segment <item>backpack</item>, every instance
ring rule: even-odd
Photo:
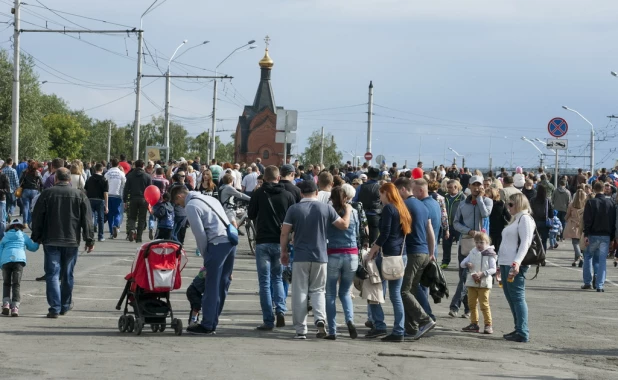
[[[541,266],[545,266],[546,255],[545,251],[543,247],[542,240],[535,225],[533,237],[531,244],[527,251],[526,255],[522,261],[520,265],[522,266],[533,265],[537,265],[535,276],[530,280],[534,280],[538,275]],[[518,236],[518,249],[521,243],[519,235]],[[521,220],[525,215],[522,215],[518,221],[518,225]]]

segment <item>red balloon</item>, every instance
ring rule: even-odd
[[[159,202],[161,196],[160,189],[156,186],[154,185],[150,185],[145,189],[144,194],[144,198],[150,206],[153,206]]]
[[[127,174],[128,174],[131,169],[131,166],[125,161],[121,161],[123,162],[119,162],[119,166],[121,166],[123,168],[125,176]]]
[[[423,177],[424,173],[422,169],[417,167],[412,170],[412,176],[414,179],[418,179]]]

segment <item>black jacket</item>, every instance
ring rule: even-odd
[[[502,200],[496,201],[494,199],[492,210],[489,218],[490,222],[490,227],[489,231],[491,236],[501,236],[503,230],[510,220],[511,217],[505,204]]]
[[[357,200],[362,203],[364,209],[367,215],[374,215],[382,213],[382,205],[380,200],[380,196],[379,189],[380,186],[378,182],[374,180],[371,180],[361,185],[358,191],[358,196]]]
[[[292,193],[295,199],[296,203],[300,202],[301,198],[301,192],[299,187],[294,183],[290,181],[284,180],[280,180],[279,183],[283,185],[288,192]]]
[[[126,176],[126,183],[124,188],[123,197],[123,202],[128,202],[130,198],[144,198],[144,194],[145,188],[151,185],[152,181],[151,176],[146,173],[143,168],[136,168],[130,172]]]
[[[8,178],[4,173],[0,172],[0,201],[6,201],[6,196],[11,193],[10,188],[10,183]]]
[[[425,268],[423,271],[420,283],[424,286],[428,288],[431,296],[436,304],[441,302],[442,298],[446,297],[448,300],[449,296],[449,292],[446,280],[444,275],[442,271],[437,262],[431,261]]]
[[[294,197],[290,192],[286,191],[283,184],[265,182],[262,186],[253,192],[249,205],[248,212],[248,218],[255,221],[256,233],[256,244],[276,243],[280,243],[281,226],[285,218],[286,213],[289,207],[296,204]],[[272,203],[272,208],[269,202],[269,196]]]
[[[109,187],[108,180],[102,175],[95,173],[86,181],[84,189],[86,190],[86,194],[89,199],[97,199],[104,200],[104,194],[109,192]]]
[[[583,229],[585,237],[594,236],[609,236],[612,241],[615,237],[616,221],[616,210],[614,202],[603,194],[597,194],[595,197],[587,201],[584,210],[584,227]]]
[[[75,188],[70,187],[69,183],[58,183],[54,187],[44,190],[39,197],[35,205],[32,217],[32,240],[42,244],[63,247],[78,247],[80,243],[80,231],[87,245],[94,245],[94,239],[93,220],[89,200],[83,192]]]
[[[532,189],[527,189],[525,188],[521,190],[524,195],[526,196],[529,201],[533,198],[536,197],[536,191],[533,187]]]
[[[530,201],[530,206],[532,211],[532,215],[534,219],[537,224],[537,228],[546,226],[546,218],[553,218],[554,214],[553,210],[554,210],[551,200],[547,199],[545,201],[538,199],[535,195]]]

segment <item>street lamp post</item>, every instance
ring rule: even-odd
[[[462,157],[462,169],[465,165],[465,157],[456,152],[453,148],[449,147],[447,148],[454,153],[457,157]]]
[[[539,152],[540,156],[540,166],[542,169],[543,165],[544,157],[544,153],[540,150],[534,142],[524,136],[522,136],[521,139],[529,143]]]
[[[593,124],[581,114],[577,111],[573,109],[571,109],[565,106],[562,106],[563,109],[576,113],[579,116],[591,126],[590,143],[591,147],[590,158],[590,171],[593,176],[594,174],[594,161],[595,139],[595,133]],[[612,75],[616,75],[616,73],[612,72]]]
[[[164,142],[166,150],[166,162],[169,162],[170,156],[169,128],[170,121],[169,119],[170,97],[170,86],[171,88],[170,70],[171,62],[173,61],[174,57],[180,48],[185,45],[189,41],[185,40],[176,48],[168,63],[168,67],[166,73],[166,91],[165,114]]]
[[[217,95],[217,78],[214,79],[213,100],[212,127],[210,138],[211,145],[210,149],[211,153],[211,159],[215,159],[216,151],[216,137],[215,139],[216,131],[216,117]],[[255,40],[251,40],[246,44],[237,48],[233,51],[215,67],[215,78],[218,73],[218,68],[229,58],[234,54],[240,50],[246,47],[255,43]],[[255,48],[255,46],[250,46],[248,50]]]

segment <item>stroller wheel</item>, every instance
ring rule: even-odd
[[[135,328],[135,319],[133,315],[128,315],[127,317],[126,315],[127,325],[126,332],[133,333],[133,332]]]
[[[140,335],[141,335],[144,324],[141,320],[137,319],[135,322],[135,334],[139,336]]]
[[[118,323],[118,330],[122,333],[126,332],[127,330],[127,319],[125,315],[121,315],[119,318]]]
[[[151,324],[151,330],[154,334],[155,333],[159,331],[159,325],[157,324]]]
[[[166,328],[166,325],[164,324],[160,324],[159,327],[159,332],[164,332]]]
[[[171,325],[174,329],[175,333],[177,336],[181,336],[183,331],[183,325],[181,320],[176,318],[174,318]]]

